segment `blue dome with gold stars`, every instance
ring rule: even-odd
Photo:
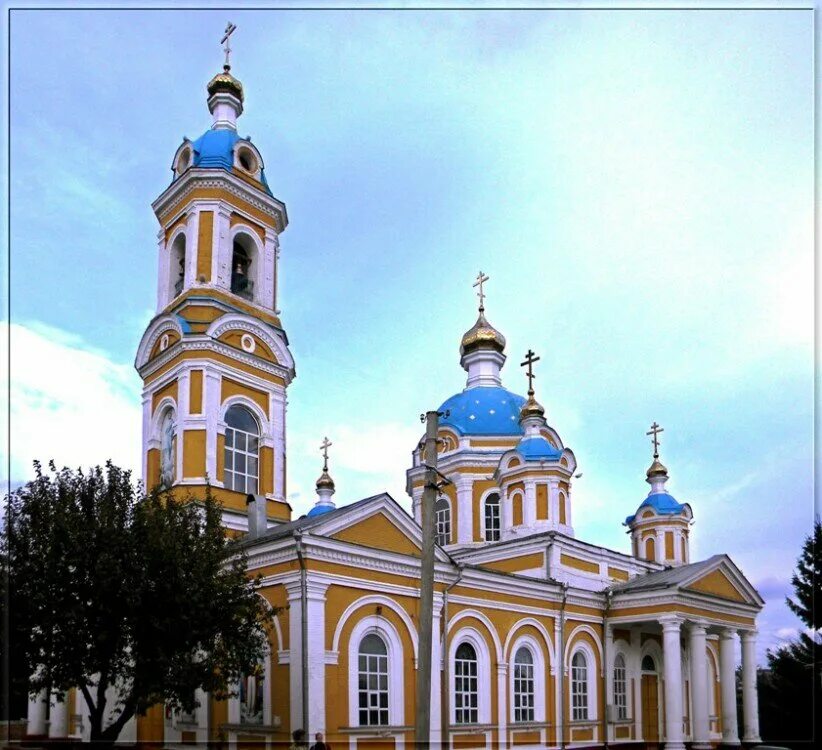
[[[439,408],[440,412],[450,411],[450,415],[441,418],[440,425],[450,427],[461,435],[522,435],[522,428],[519,422],[520,411],[526,399],[501,387],[493,386],[476,386],[465,390],[446,400]]]

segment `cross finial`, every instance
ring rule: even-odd
[[[536,357],[534,352],[529,348],[529,349],[525,356],[525,361],[521,363],[521,367],[528,367],[526,374],[529,382],[528,396],[534,396],[533,379],[536,377],[533,372],[533,364],[541,359],[537,355]]]
[[[225,59],[224,68],[226,72],[230,70],[230,57],[231,49],[229,45],[229,38],[236,29],[236,25],[230,22],[228,22],[223,36],[220,43],[224,45]]]
[[[326,436],[324,439],[320,447],[320,449],[322,452],[324,460],[323,471],[326,472],[328,471],[328,448],[334,444],[330,442]]]
[[[659,444],[658,434],[665,430],[662,428],[654,421],[646,435],[653,435],[652,440],[654,447],[654,452],[653,456],[655,459],[659,458],[659,454],[658,450]]]
[[[483,284],[489,280],[489,276],[480,271],[477,277],[477,281],[472,285],[479,288],[478,294],[480,302],[479,307],[479,312],[482,313],[484,312],[484,301],[485,295],[483,289]]]

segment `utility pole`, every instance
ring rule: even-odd
[[[429,411],[420,418],[426,425],[426,434],[421,463],[426,466],[425,481],[422,498],[421,517],[422,535],[419,620],[418,661],[416,695],[415,737],[417,750],[428,750],[430,737],[431,671],[432,665],[434,569],[435,557],[435,518],[434,507],[441,484],[437,481],[441,476],[437,470],[437,438],[440,413],[436,411]]]

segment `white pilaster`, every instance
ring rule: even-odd
[[[548,477],[548,518],[552,526],[557,526],[559,522],[559,480],[555,477]]]
[[[196,280],[196,269],[198,245],[199,223],[199,213],[197,209],[193,207],[186,212],[185,244],[184,289],[190,288]],[[171,292],[172,296],[174,291],[172,288]]]
[[[532,479],[526,479],[524,483],[525,491],[523,513],[523,521],[525,526],[529,528],[533,528],[536,521],[536,482]]]
[[[613,664],[614,662],[614,640],[613,629],[611,625],[606,625],[604,629],[605,654],[608,662],[604,665],[605,673],[605,700],[606,706],[614,704]],[[606,716],[606,729],[608,742],[614,740],[614,726],[612,722],[608,721]]]
[[[326,733],[325,661],[325,606],[328,584],[312,581],[309,574],[306,586],[307,603],[306,607],[307,629],[308,695],[309,699],[307,736],[313,738],[316,732]]]
[[[47,692],[43,690],[35,694],[29,694],[27,712],[27,735],[46,735]]]
[[[553,663],[551,673],[554,678],[554,689],[555,703],[554,712],[556,732],[554,745],[562,746],[562,738],[564,730],[563,713],[563,696],[561,686],[563,680],[564,670],[562,663]],[[557,651],[557,659],[559,659],[558,651],[562,636],[559,619],[555,617],[554,622],[554,644]]]
[[[262,279],[261,277],[262,288],[255,295],[262,306],[269,307],[272,311],[275,309],[274,290],[275,259],[276,249],[276,235],[272,230],[267,230],[265,234],[264,247],[262,262]]]
[[[709,709],[708,701],[709,697],[708,686],[706,628],[704,623],[694,622],[689,625],[689,647],[691,698],[692,738],[694,750],[707,750],[710,746]]]
[[[756,631],[741,631],[742,659],[742,686],[743,708],[743,743],[758,743],[762,741],[759,735],[759,722],[756,659]]]
[[[272,412],[270,422],[272,426],[272,433],[274,460],[274,498],[281,501],[286,501],[285,476],[286,446],[285,445],[286,396],[284,391],[273,391],[271,395],[271,408]]]
[[[684,750],[683,717],[683,692],[680,639],[680,619],[675,617],[660,618],[663,630],[663,654],[665,683],[664,688],[665,698],[666,750]]]
[[[442,626],[441,621],[444,598],[442,594],[435,592],[433,606],[432,629],[431,678],[432,682],[431,689],[430,720],[430,747],[435,748],[440,746],[442,733],[441,710],[441,679],[442,657],[442,642],[440,636]]]
[[[218,424],[220,420],[221,392],[221,376],[218,370],[207,366],[203,375],[203,403],[202,408],[206,418],[206,473],[212,483],[222,487],[223,478],[217,476],[217,446]],[[179,453],[183,452],[178,448]]]
[[[508,663],[501,663],[497,665],[497,683],[498,705],[498,742],[497,746],[498,750],[504,750],[507,746],[507,698],[508,694],[507,687]]]
[[[721,695],[722,743],[728,745],[740,745],[738,733],[736,697],[735,668],[735,632],[730,629],[726,629],[721,632],[720,639],[720,681]]]
[[[641,684],[642,675],[641,662],[641,631],[639,627],[633,627],[631,630],[630,640],[631,652],[631,661],[633,668],[633,687],[632,714],[634,721],[634,738],[642,738],[642,707]]]
[[[290,683],[289,688],[291,731],[303,728],[302,656],[302,625],[301,588],[299,580],[285,585],[288,597],[289,627],[289,671]]]
[[[231,265],[233,254],[233,244],[231,240],[231,228],[230,223],[231,211],[228,205],[220,203],[213,206],[208,206],[209,209],[214,210],[214,222],[213,226],[211,279],[210,283],[224,289],[231,290]]]
[[[157,276],[158,280],[157,293],[157,314],[170,302],[173,292],[170,277],[170,268],[169,255],[170,251],[165,242],[165,230],[161,229],[157,234],[158,240],[158,259]]]
[[[469,479],[460,476],[456,483],[457,527],[457,544],[466,544],[472,542],[473,538],[473,521],[472,494],[473,482]]]

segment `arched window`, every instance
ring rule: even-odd
[[[236,294],[250,300],[253,299],[253,289],[254,285],[251,270],[252,257],[245,245],[242,236],[237,236],[233,243],[231,286],[231,291]]]
[[[564,491],[560,491],[558,496],[559,514],[559,524],[567,524],[567,497]]]
[[[653,561],[655,558],[655,541],[653,537],[649,537],[645,542],[645,559]]]
[[[484,504],[485,532],[485,540],[491,542],[500,540],[501,526],[501,520],[500,497],[498,493],[493,493],[486,498]]]
[[[175,414],[173,409],[168,408],[163,416],[160,429],[160,442],[161,446],[160,451],[160,482],[161,486],[167,489],[171,489],[176,477],[176,453]]]
[[[643,672],[656,672],[656,666],[655,662],[653,658],[650,654],[646,654],[643,658],[641,664],[641,668]]]
[[[178,296],[183,290],[185,274],[186,250],[185,235],[181,233],[177,237],[172,245],[170,273],[169,275],[173,285],[174,292],[173,297]]]
[[[226,424],[225,447],[224,486],[229,489],[249,494],[256,494],[258,490],[259,462],[259,427],[255,418],[247,408],[239,405],[233,405],[227,411],[225,417]]]
[[[264,664],[258,664],[253,671],[242,675],[239,694],[240,704],[240,722],[244,724],[262,724],[264,712],[265,676]]]
[[[518,492],[512,497],[512,515],[513,517],[512,522],[515,527],[523,524],[523,495]]]
[[[618,653],[614,661],[613,689],[614,695],[614,704],[616,707],[616,717],[618,720],[627,719],[627,685],[625,660],[623,654]]]
[[[478,663],[476,651],[470,643],[462,642],[455,652],[454,671],[454,686],[455,724],[470,724],[478,722]]]
[[[588,708],[588,667],[585,655],[582,651],[577,651],[572,658],[571,680],[572,720],[587,720],[589,711]]]
[[[435,505],[436,540],[440,546],[444,546],[450,543],[451,535],[451,525],[450,506],[447,499],[440,497],[437,501]]]
[[[530,650],[523,646],[518,649],[515,655],[514,662],[513,688],[514,706],[514,722],[529,722],[535,720],[534,697],[535,692],[534,675],[534,660]]]
[[[358,685],[359,725],[364,726],[385,726],[389,724],[388,656],[387,648],[384,641],[376,634],[370,633],[361,640],[359,648]]]

